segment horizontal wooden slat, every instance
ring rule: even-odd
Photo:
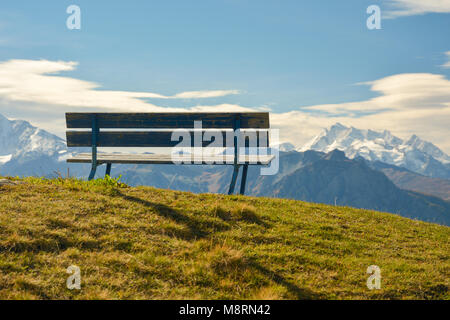
[[[175,147],[180,143],[181,139],[180,137],[178,141],[171,141],[172,132],[147,132],[131,131],[125,132],[112,131],[108,132],[99,132],[97,138],[97,146],[100,147]],[[67,145],[69,147],[90,147],[92,144],[92,135],[91,131],[66,131]],[[257,132],[258,138],[254,147],[268,147],[268,135],[266,130],[265,133]],[[222,134],[222,146],[226,146],[226,131],[214,131],[214,134]],[[193,131],[187,131],[191,137],[191,143],[190,147],[194,147],[194,135]],[[215,142],[207,141],[203,141],[203,148]],[[263,137],[266,137],[266,143],[262,144]],[[248,139],[246,139],[246,147],[250,146],[249,145]],[[231,130],[229,134],[234,135]],[[243,130],[242,134],[245,134]]]
[[[169,154],[113,154],[99,153],[97,156],[97,163],[100,164],[109,163],[132,164],[174,164],[174,158]],[[186,162],[187,161],[193,164],[201,164],[205,165],[210,164],[233,164],[234,156],[218,155],[197,157],[193,155],[187,155],[182,159]],[[267,165],[273,160],[274,156],[272,155],[244,155],[239,157],[239,164]],[[71,163],[90,163],[92,159],[92,155],[89,153],[82,153],[66,160]]]
[[[269,129],[269,114],[265,112],[231,113],[195,113],[191,112],[189,113],[66,113],[66,118],[67,128],[92,128],[92,117],[96,117],[98,127],[107,129],[122,128],[126,129],[135,128],[145,128],[149,129],[153,128],[157,129],[192,128],[194,127],[194,121],[202,121],[203,128],[213,128],[220,129],[233,128],[236,117],[240,117],[240,128]]]

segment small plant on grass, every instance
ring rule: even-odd
[[[91,184],[105,187],[118,188],[123,188],[128,186],[124,183],[120,182],[122,175],[119,175],[117,178],[113,178],[108,175],[107,175],[103,178],[101,178],[90,181]]]

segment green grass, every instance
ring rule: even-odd
[[[27,178],[20,185],[0,187],[0,299],[449,299],[450,249],[450,228],[406,219],[390,214],[287,200],[204,194],[199,195],[144,187],[130,188],[113,179],[85,182],[73,179],[47,179]],[[71,264],[81,268],[81,291],[66,289],[67,269]],[[374,264],[381,268],[381,290],[369,290],[366,285],[368,266]]]

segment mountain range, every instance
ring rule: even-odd
[[[420,138],[413,134],[409,139],[403,140],[393,135],[388,131],[379,132],[371,130],[363,130],[352,127],[348,127],[338,123],[324,130],[297,151],[313,150],[327,153],[335,149],[343,151],[347,157],[352,158],[361,157],[367,160],[380,162],[405,168],[409,170],[426,176],[439,178],[450,179],[450,157],[437,147],[431,143],[420,139]]]
[[[391,212],[410,218],[450,225],[450,185],[448,161],[449,157],[437,147],[416,137],[404,141],[394,136],[387,131],[379,132],[350,128],[337,124],[323,132],[297,151],[290,143],[280,145],[280,165],[279,174],[272,176],[259,176],[259,167],[250,167],[246,195],[285,198],[321,203]],[[9,120],[0,115],[0,176],[54,176],[58,174],[66,175],[70,166],[70,175],[85,178],[89,171],[89,165],[81,164],[68,164],[64,161],[74,151],[67,148],[64,140],[21,120]],[[148,185],[156,187],[202,193],[206,192],[225,193],[231,178],[232,169],[227,166],[126,165],[113,165],[113,175],[122,175],[122,181],[131,185]],[[102,175],[102,170],[98,170],[98,176]]]

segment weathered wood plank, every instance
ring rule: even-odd
[[[174,164],[173,157],[169,154],[115,154],[99,153],[97,156],[97,164],[110,163],[135,164]],[[223,155],[203,156],[185,155],[183,159],[189,161],[193,164],[198,164],[205,165],[215,163],[215,164],[232,165],[234,160],[234,155],[231,156]],[[239,164],[260,165],[267,165],[273,160],[274,156],[272,155],[246,155],[239,157]],[[71,163],[91,163],[92,159],[92,153],[82,153],[66,160]]]
[[[192,112],[180,113],[175,113],[66,113],[66,118],[67,128],[92,128],[92,117],[96,116],[99,128],[111,129],[112,128],[147,128],[164,129],[185,128],[189,129],[194,127],[194,121],[202,121],[203,128],[211,128],[222,129],[233,128],[235,120],[239,115],[240,119],[240,128],[269,129],[269,113],[265,112],[227,113],[196,113]]]
[[[163,131],[144,132],[134,131],[112,131],[108,132],[99,132],[97,138],[97,147],[174,147],[184,140],[184,135],[180,135],[173,137],[179,139],[176,141],[171,141],[173,132]],[[92,133],[89,131],[67,131],[66,134],[67,147],[90,147],[92,144]],[[245,147],[248,147],[251,142],[253,147],[268,147],[268,136],[267,131],[263,132],[255,131],[256,135],[253,136],[257,138],[253,143],[250,138],[245,139]],[[214,131],[209,133],[211,141],[202,141],[202,147],[206,147],[212,144],[219,144],[220,140],[216,142],[216,137],[223,137],[220,146],[225,146],[227,139],[227,131]],[[188,147],[194,147],[194,131],[185,131],[190,137],[190,145],[185,145]],[[229,137],[231,145],[233,142],[233,132],[228,130]],[[241,134],[248,137],[246,132],[242,130]]]

